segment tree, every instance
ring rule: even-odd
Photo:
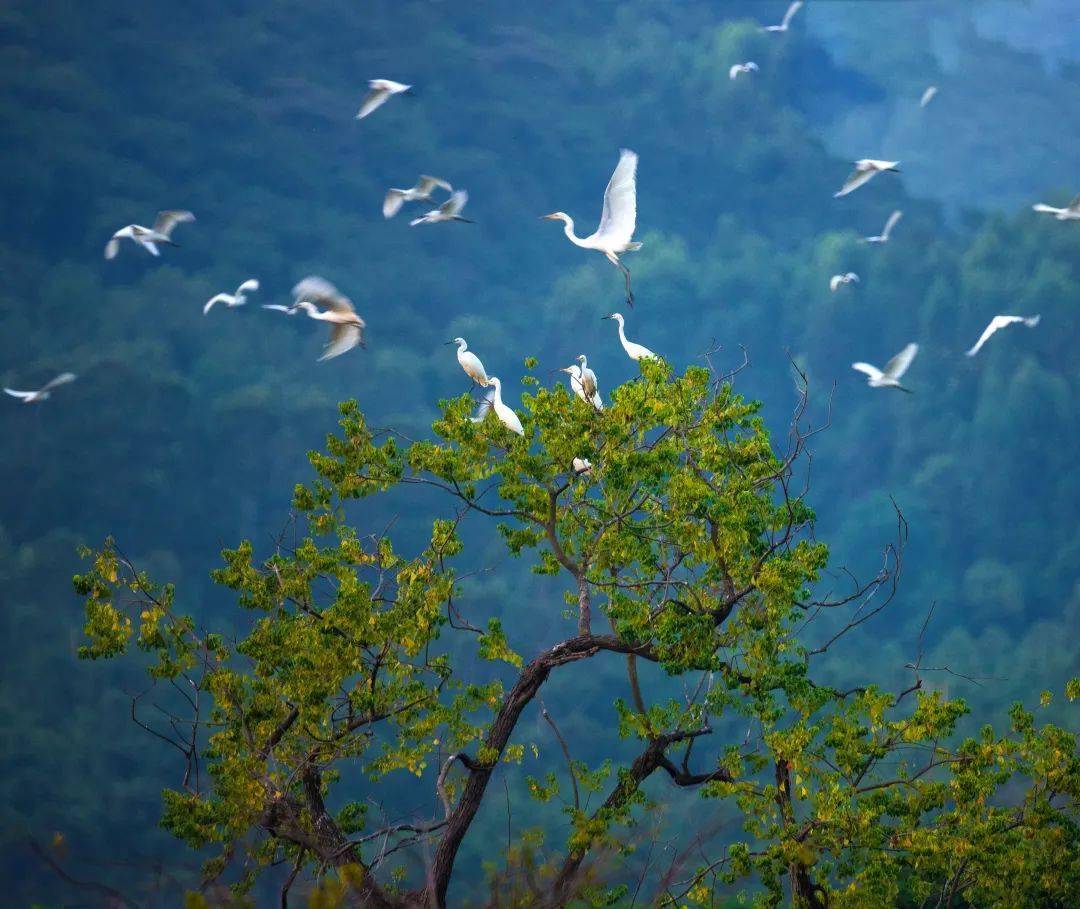
[[[291,862],[281,902],[300,873],[334,871],[323,891],[366,906],[443,906],[460,869],[458,851],[488,799],[496,767],[525,758],[518,722],[551,677],[617,658],[625,661],[631,699],[612,697],[610,733],[637,742],[637,757],[619,767],[584,765],[545,710],[560,745],[546,778],[527,781],[538,802],[560,796],[559,774],[566,773],[568,836],[537,865],[529,857],[539,838],[526,830],[511,848],[521,872],[498,881],[493,905],[603,905],[626,899],[633,841],[617,829],[636,825],[650,799],[646,782],[656,774],[703,797],[695,816],[704,846],[711,818],[735,811],[744,830],[714,861],[683,853],[642,883],[655,904],[706,906],[749,885],[760,905],[831,906],[881,906],[938,899],[938,905],[1065,906],[1080,890],[1075,802],[1080,792],[1080,760],[1073,735],[1015,706],[1011,731],[954,741],[966,704],[925,687],[921,656],[911,664],[911,685],[896,693],[870,685],[839,691],[815,668],[838,642],[880,614],[893,598],[902,565],[904,521],[876,576],[836,598],[814,593],[827,561],[826,547],[815,539],[807,494],[805,393],[784,455],[774,452],[758,411],[710,368],[692,367],[677,377],[666,363],[644,361],[640,377],[617,388],[603,412],[526,374],[522,438],[507,431],[492,414],[473,422],[468,395],[444,403],[431,440],[408,442],[368,427],[355,401],[341,405],[340,433],[310,458],[317,478],[294,491],[294,508],[308,530],[264,556],[247,541],[227,551],[213,579],[235,593],[243,630],[234,637],[202,628],[176,606],[174,588],[155,584],[110,540],[75,584],[86,603],[86,658],[115,658],[136,644],[157,687],[176,696],[158,703],[168,722],[159,728],[137,699],[132,717],[183,755],[182,784],[164,793],[163,825],[194,848],[218,847],[205,869],[207,884],[224,875],[239,851],[244,861],[233,886],[243,894],[272,863]],[[475,517],[496,522],[509,553],[533,557],[533,571],[565,580],[569,634],[519,657],[499,621],[465,617],[462,524]],[[395,490],[434,489],[450,509],[432,521],[428,545],[415,555],[395,552],[388,533],[362,536],[347,518],[348,503]],[[436,815],[390,824],[372,818],[371,799],[391,799],[411,773],[419,778]],[[391,855],[421,856],[424,871],[411,880],[390,871]],[[468,657],[472,646],[479,657],[515,668],[506,685]],[[647,693],[638,669],[651,663],[672,680]],[[602,790],[603,802],[589,811],[578,789]],[[592,470],[575,474],[574,457],[590,459]]]

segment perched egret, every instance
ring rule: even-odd
[[[472,352],[467,349],[467,341],[463,338],[459,337],[446,342],[447,345],[453,344],[458,345],[457,360],[467,375],[477,384],[486,386],[490,383],[485,369],[479,358]]]
[[[208,300],[203,309],[204,316],[218,303],[223,303],[229,308],[242,306],[247,303],[247,293],[257,291],[260,285],[257,279],[252,278],[244,281],[236,290],[234,294],[220,293]]]
[[[588,396],[594,400],[598,398],[598,388],[596,375],[587,364],[587,358],[585,354],[581,354],[576,358],[580,365],[580,379],[583,389]]]
[[[855,169],[848,177],[841,189],[834,194],[834,198],[846,196],[866,183],[879,173],[884,172],[900,173],[898,161],[889,161],[869,159],[861,159],[855,162]]]
[[[766,26],[763,30],[769,32],[781,33],[788,31],[791,21],[803,5],[803,0],[795,0],[789,6],[780,24],[776,25]]]
[[[582,379],[582,367],[576,363],[558,370],[568,374],[570,387],[573,393],[598,411],[603,410],[603,404],[599,394],[595,389],[595,375],[593,376],[594,390],[592,394],[587,394]]]
[[[930,85],[923,93],[920,100],[920,108],[924,108],[931,102],[938,92],[938,89],[936,85]]]
[[[522,425],[516,413],[501,400],[501,383],[497,376],[490,376],[489,382],[493,389],[490,405],[498,418],[509,430],[523,436],[524,432]]]
[[[748,61],[745,63],[732,65],[729,70],[729,80],[735,80],[741,74],[759,71],[759,67],[754,61]]]
[[[627,354],[632,360],[637,361],[644,359],[658,359],[657,355],[643,345],[628,340],[625,334],[624,325],[624,318],[620,313],[616,312],[601,318],[605,320],[613,320],[617,323],[619,339],[623,348]]]
[[[624,273],[626,288],[626,298],[628,305],[633,306],[630,271],[619,259],[620,254],[640,249],[643,243],[631,240],[636,224],[636,172],[638,157],[633,151],[622,149],[618,163],[605,190],[603,208],[599,226],[593,234],[580,239],[574,232],[574,220],[564,212],[558,211],[541,217],[550,220],[559,220],[563,222],[565,236],[577,246],[602,252],[610,262]]]
[[[1033,210],[1040,213],[1053,214],[1058,221],[1080,220],[1080,196],[1076,196],[1065,208],[1058,208],[1042,203],[1033,204]]]
[[[180,210],[166,210],[158,213],[151,229],[137,224],[130,224],[116,231],[105,246],[104,255],[109,261],[119,253],[120,239],[128,239],[141,246],[154,256],[159,256],[158,244],[178,246],[171,238],[172,231],[178,224],[195,221],[195,217],[190,211]]]
[[[319,276],[309,276],[300,281],[293,289],[294,305],[290,308],[294,311],[304,311],[310,318],[331,323],[330,337],[319,362],[339,356],[357,346],[364,347],[363,333],[366,323],[356,312],[350,299],[339,292],[334,285]]]
[[[374,79],[369,81],[369,92],[362,103],[355,119],[363,119],[380,107],[392,96],[403,93],[411,93],[412,86],[386,79]]]
[[[966,356],[971,357],[975,356],[990,337],[1000,329],[1016,323],[1022,323],[1031,329],[1039,324],[1041,316],[1037,314],[1029,317],[1010,315],[998,315],[993,318],[983,332],[974,346],[966,352]]]
[[[849,272],[844,274],[835,274],[830,280],[829,284],[831,292],[836,292],[840,286],[859,282],[859,276],[853,272]]]
[[[593,466],[591,462],[587,459],[578,457],[574,457],[572,463],[572,469],[575,475],[579,476],[591,473]]]
[[[452,193],[453,189],[450,183],[441,179],[426,175],[421,175],[416,185],[408,189],[390,188],[385,197],[382,210],[384,217],[388,219],[394,217],[400,210],[404,202],[411,201],[430,200],[432,193],[437,187]]]
[[[39,402],[49,399],[51,395],[51,390],[61,385],[72,382],[77,378],[75,374],[67,372],[58,375],[38,390],[32,391],[20,391],[5,387],[3,391],[10,396],[21,399],[23,403],[27,404]]]
[[[893,229],[903,216],[902,210],[894,210],[889,217],[881,234],[876,236],[865,237],[863,242],[872,243],[884,243],[888,242]]]
[[[852,368],[868,376],[867,384],[872,387],[894,387],[910,394],[910,390],[900,384],[900,380],[909,368],[919,349],[918,343],[909,343],[904,349],[887,362],[883,370],[864,362],[857,362],[852,364]]]
[[[461,216],[460,213],[468,201],[468,193],[464,190],[459,190],[452,193],[450,197],[437,208],[430,211],[420,217],[410,221],[410,228],[423,223],[437,223],[445,221],[459,221],[467,223],[475,223]]]

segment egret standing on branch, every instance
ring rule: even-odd
[[[520,420],[514,411],[501,400],[501,383],[497,376],[491,376],[489,382],[493,389],[491,400],[491,407],[500,421],[511,431],[523,436],[524,432]]]
[[[364,347],[363,331],[367,324],[356,313],[351,300],[342,294],[329,281],[317,276],[309,276],[298,283],[293,289],[294,302],[291,311],[304,311],[310,318],[331,323],[330,338],[317,362],[336,357],[358,346]]]
[[[223,303],[230,308],[242,306],[247,302],[247,293],[257,291],[260,285],[257,279],[247,279],[237,288],[234,294],[220,293],[208,300],[203,309],[204,316],[219,302]]]
[[[61,385],[69,383],[76,379],[76,375],[66,372],[58,375],[41,388],[34,391],[19,391],[5,387],[2,391],[11,396],[21,399],[23,403],[27,404],[40,402],[49,399],[51,395],[51,390]]]
[[[155,257],[161,255],[156,245],[163,244],[178,246],[171,238],[171,233],[178,224],[195,221],[195,217],[189,210],[164,210],[156,216],[152,229],[136,224],[127,225],[114,233],[105,247],[104,256],[107,260],[113,259],[118,254],[121,239],[128,239],[141,246]]]
[[[624,325],[624,318],[620,313],[616,312],[601,318],[604,320],[614,320],[618,326],[618,333],[621,344],[624,350],[632,360],[637,361],[644,359],[658,359],[656,354],[643,345],[628,340],[625,334]]]
[[[788,31],[791,21],[803,5],[803,0],[795,0],[789,6],[780,24],[778,25],[766,26],[763,30],[767,32],[782,33]]]
[[[444,202],[436,209],[430,211],[424,215],[411,221],[410,228],[423,223],[437,223],[447,221],[458,221],[468,223],[475,223],[460,216],[460,212],[465,206],[468,200],[468,193],[464,189],[453,192],[449,199]]]
[[[866,183],[879,173],[884,172],[900,173],[898,161],[889,161],[870,159],[861,159],[855,162],[855,169],[848,177],[841,189],[834,194],[834,198],[846,196]]]
[[[454,344],[458,345],[457,360],[466,374],[477,384],[481,386],[488,386],[490,381],[483,365],[479,358],[472,352],[467,349],[467,341],[463,338],[459,337],[446,342],[447,345]]]
[[[881,235],[865,237],[863,242],[872,243],[884,243],[888,242],[892,231],[903,215],[902,210],[894,210],[888,218]]]
[[[364,99],[355,119],[363,119],[380,107],[393,95],[411,92],[413,86],[386,79],[374,79],[369,81],[370,92]]]
[[[1058,208],[1042,203],[1038,203],[1032,206],[1035,212],[1053,214],[1058,221],[1076,220],[1080,220],[1080,196],[1076,196],[1065,208]]]
[[[1037,314],[1029,317],[1010,315],[996,315],[983,332],[974,346],[966,352],[966,356],[971,357],[975,356],[990,337],[1000,329],[1016,323],[1022,323],[1030,328],[1036,327],[1040,322],[1041,316]]]
[[[628,305],[633,306],[630,271],[619,259],[620,254],[641,249],[642,243],[631,240],[636,226],[636,172],[638,157],[632,150],[622,149],[618,163],[606,188],[600,224],[594,233],[584,238],[575,235],[573,218],[560,210],[541,217],[545,219],[563,221],[565,236],[577,246],[602,252],[610,262],[624,273],[626,288],[626,298]]]
[[[404,202],[411,201],[429,200],[435,188],[441,188],[452,194],[453,189],[450,183],[441,179],[426,175],[421,175],[416,185],[408,189],[390,188],[385,197],[382,210],[384,217],[388,219],[394,217],[400,210]]]
[[[910,390],[901,385],[899,381],[909,368],[919,349],[918,345],[910,342],[903,350],[887,362],[883,370],[864,362],[857,362],[852,364],[852,368],[868,376],[867,384],[872,387],[893,387],[910,394]]]

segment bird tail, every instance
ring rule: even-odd
[[[627,244],[626,251],[637,251],[641,249],[644,244],[639,241],[635,241]]]

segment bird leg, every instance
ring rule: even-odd
[[[632,309],[634,300],[631,288],[631,277],[629,269],[620,260],[616,263],[623,273],[625,278],[626,294],[626,302]]]

